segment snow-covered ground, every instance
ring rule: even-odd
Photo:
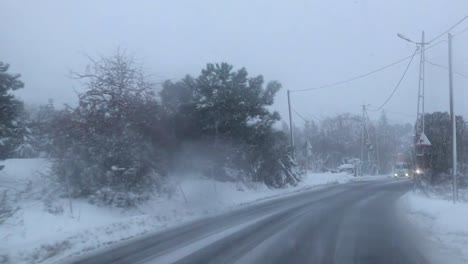
[[[78,199],[72,200],[71,208],[68,200],[54,196],[55,188],[48,178],[50,163],[44,159],[12,159],[1,163],[7,166],[0,173],[0,192],[7,191],[10,205],[18,210],[5,222],[0,224],[0,263],[47,263],[59,261],[65,257],[80,254],[141,235],[202,217],[219,213],[260,200],[269,199],[290,193],[312,188],[314,186],[349,182],[355,178],[347,174],[322,173],[318,174],[310,173],[297,187],[281,189],[270,189],[260,184],[248,186],[242,184],[214,182],[200,177],[187,177],[181,182],[177,193],[171,197],[156,197],[132,210],[126,210],[115,208],[100,207]],[[182,189],[185,194],[187,203],[182,194]]]
[[[410,192],[401,197],[401,202],[406,211],[408,219],[426,235],[435,250],[432,250],[431,254],[433,258],[439,259],[445,263],[468,263],[468,203],[459,202],[455,204],[451,201],[442,199],[439,197],[430,197],[418,192]],[[447,258],[451,259],[448,262]]]

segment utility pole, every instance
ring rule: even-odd
[[[416,44],[419,44],[421,49],[420,54],[420,64],[419,73],[418,90],[417,113],[416,127],[415,136],[417,142],[424,134],[425,130],[425,68],[425,36],[424,31],[422,31],[421,42]],[[418,146],[415,142],[415,162],[416,168],[422,168],[425,163],[424,158],[424,152],[422,148]]]
[[[379,148],[378,139],[379,141],[378,132],[376,128],[375,131],[375,147],[377,163],[377,174],[380,175],[380,161]]]
[[[308,175],[309,159],[309,141],[310,140],[306,139],[306,176]]]
[[[290,90],[287,90],[288,106],[289,114],[289,118],[290,136],[290,140],[292,152],[292,157],[295,161],[295,154],[294,145],[293,132],[292,115],[291,111],[290,94]]]
[[[379,174],[380,169],[379,166],[378,142],[377,131],[375,131],[375,137],[374,144],[371,143],[373,142],[371,138],[370,132],[367,126],[368,119],[370,123],[370,120],[367,111],[367,105],[363,105],[363,120],[362,143],[362,152],[361,154],[363,158],[364,154],[364,147],[368,148],[367,149],[367,153],[368,165],[371,170],[370,172],[374,174]],[[364,135],[366,135],[367,143],[365,147],[364,145]]]
[[[456,116],[454,112],[454,108],[453,77],[452,53],[452,34],[448,32],[448,56],[449,78],[449,84],[450,106],[450,112],[452,128],[452,163],[453,169],[452,167],[453,177],[453,202],[455,203],[458,198],[457,181],[457,152],[456,129]]]
[[[456,142],[461,145],[461,149],[460,154],[461,154],[459,158],[461,162],[461,164],[459,165],[458,172],[459,170],[461,175],[464,171],[465,173],[465,164],[466,166],[465,157],[465,146],[464,148],[466,141],[465,133],[466,129],[466,121],[462,120],[463,121],[460,133],[460,136],[461,142]]]
[[[364,138],[365,128],[365,118],[366,106],[364,103],[362,106],[362,123],[361,140],[361,161],[363,164],[364,160],[364,156],[365,142]]]
[[[421,43],[414,42],[407,38],[400,35],[399,36],[404,39],[415,44],[420,46],[421,49],[420,54],[420,67],[419,71],[418,92],[417,110],[416,131],[416,136],[417,138],[424,133],[425,127],[424,123],[425,107],[424,97],[425,91],[425,43],[425,35],[423,30],[422,32]]]
[[[422,168],[425,163],[424,151],[423,147],[418,142],[422,137],[426,138],[425,133],[425,102],[424,98],[425,92],[425,45],[430,43],[425,43],[425,36],[424,31],[422,31],[421,42],[415,42],[401,34],[397,36],[409,42],[415,44],[421,49],[420,54],[420,65],[418,87],[417,115],[415,134],[415,145],[414,143],[415,154],[414,159],[416,168]]]
[[[420,55],[420,69],[419,73],[418,92],[417,112],[416,129],[416,135],[417,137],[424,133],[424,115],[425,111],[424,94],[425,86],[424,88],[425,80],[424,76],[425,72],[425,45],[430,43],[425,43],[425,35],[423,30],[422,35],[421,42],[418,43],[403,35],[398,33],[397,36],[402,39],[411,43],[415,44],[421,48]]]
[[[426,132],[425,131],[425,102],[424,98],[425,92],[425,43],[425,36],[424,31],[422,31],[421,48],[420,67],[420,79],[419,79],[422,92],[422,119],[422,133]]]
[[[461,165],[461,169],[464,173],[465,172],[468,164],[467,165],[466,158],[467,158],[465,154],[466,154],[466,149],[463,149],[463,152],[461,152],[462,156],[461,157],[462,164]],[[466,124],[468,124],[468,121],[465,121],[463,124],[462,141],[462,146],[467,146],[466,142],[467,143],[468,142],[466,136],[467,133],[466,128]]]

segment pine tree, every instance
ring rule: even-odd
[[[450,115],[446,112],[433,112],[425,115],[425,132],[432,145],[430,149],[428,157],[430,166],[431,183],[435,184],[450,179],[447,177],[452,167],[451,159],[452,161],[451,128],[451,122]],[[462,142],[463,126],[464,122],[462,116],[457,116],[456,120],[457,126],[456,137],[457,135],[457,142]],[[459,145],[457,150],[458,154],[458,161],[460,162],[462,158],[462,145]]]
[[[280,119],[278,113],[269,111],[268,107],[273,104],[274,96],[282,86],[277,82],[270,82],[264,85],[264,80],[262,76],[249,77],[245,67],[235,71],[233,66],[226,63],[208,64],[197,78],[187,77],[176,83],[165,82],[160,95],[162,100],[161,104],[167,115],[166,120],[170,130],[179,142],[204,142],[196,151],[205,153],[210,161],[206,168],[208,176],[225,180],[240,180],[244,178],[255,181],[261,181],[273,186],[282,186],[286,184],[295,184],[298,180],[298,174],[294,171],[296,165],[290,158],[291,151],[283,133],[273,130],[273,124]]]
[[[393,136],[395,132],[393,127],[389,124],[387,116],[385,112],[386,111],[382,111],[376,127],[376,139],[378,150],[377,148],[379,159],[380,173],[389,173],[392,171],[392,167],[397,153],[396,146]]]
[[[21,102],[14,97],[10,92],[20,89],[24,87],[24,83],[20,79],[20,74],[12,74],[8,73],[9,65],[2,62],[0,62],[0,160],[5,159],[12,156],[15,149],[19,144],[22,138],[21,130],[16,119],[21,111],[23,106]]]

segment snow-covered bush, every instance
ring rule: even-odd
[[[89,199],[90,203],[95,204],[101,206],[108,206],[124,208],[132,207],[137,205],[137,204],[147,200],[150,198],[148,193],[141,194],[132,192],[124,191],[118,191],[111,189],[113,188],[105,187],[97,191],[96,191],[94,195],[91,195]]]
[[[59,198],[60,198],[61,191],[55,188],[52,188],[52,192],[45,189],[42,190],[42,197],[41,197],[43,204],[44,210],[49,213],[55,215],[59,215],[63,213],[64,211],[63,205]],[[50,184],[48,185],[52,184],[54,183],[48,183]]]
[[[155,175],[165,175],[164,151],[160,146],[160,140],[157,136],[161,128],[159,124],[159,107],[151,85],[144,80],[143,73],[135,67],[133,61],[118,52],[115,56],[94,61],[83,74],[75,74],[78,79],[85,80],[87,91],[79,95],[79,106],[73,109],[66,109],[57,114],[52,124],[54,132],[54,156],[53,173],[58,181],[64,185],[73,196],[90,197],[94,200],[101,200],[104,204],[133,205],[127,196],[119,193],[140,193],[153,190],[156,184]]]
[[[265,182],[268,186],[279,187],[283,187],[287,185],[295,186],[301,179],[296,162],[294,160],[291,156],[291,150],[285,135],[281,132],[275,131],[271,131],[262,136],[261,140],[258,140],[259,147],[254,149],[251,157],[256,161],[251,172],[256,174],[260,181]]]
[[[38,153],[31,144],[27,143],[19,145],[15,150],[15,152],[14,156],[20,158],[33,158],[38,156]]]
[[[8,190],[3,190],[0,194],[0,224],[3,224],[6,220],[12,216],[19,210],[18,206],[15,206],[9,194]]]
[[[0,253],[0,264],[6,264],[11,263],[10,260],[9,256],[5,254],[5,255]]]
[[[55,215],[60,215],[64,213],[64,209],[62,203],[57,202],[57,200],[45,200],[44,203],[44,209],[49,213]]]
[[[67,240],[62,240],[64,241],[60,241],[49,244],[44,244],[35,250],[33,254],[26,259],[27,262],[34,263],[39,263],[54,256],[55,256],[72,247],[72,244]]]

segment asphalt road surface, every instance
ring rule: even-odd
[[[428,263],[418,246],[419,239],[413,227],[404,220],[396,202],[400,196],[411,188],[411,183],[406,180],[384,180],[368,182],[356,182],[303,192],[249,206],[218,216],[200,220],[130,242],[75,261],[82,264],[95,263],[367,263],[371,264],[384,263],[413,264]]]

